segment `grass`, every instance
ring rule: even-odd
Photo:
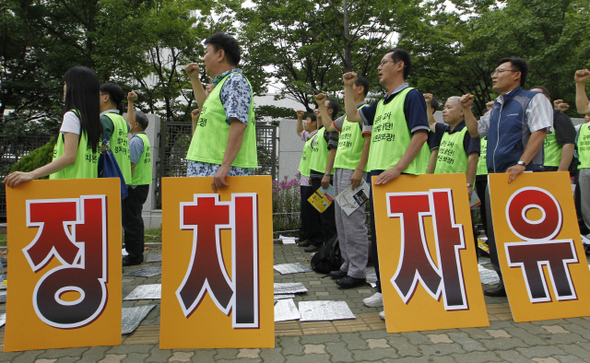
[[[144,241],[148,243],[157,242],[161,243],[162,241],[162,230],[160,229],[152,229],[150,230],[145,230],[144,234],[145,236]]]
[[[0,234],[0,246],[6,246],[7,244],[7,235],[3,234]]]

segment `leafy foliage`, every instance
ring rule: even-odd
[[[55,145],[55,140],[53,137],[47,144],[35,150],[29,154],[24,156],[16,163],[11,168],[10,172],[21,171],[28,172],[34,170],[51,162],[52,161],[54,145]],[[46,180],[48,176],[41,178]]]

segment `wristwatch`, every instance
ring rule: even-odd
[[[519,160],[517,163],[517,165],[521,165],[522,166],[527,167],[527,163],[523,162],[525,161]]]
[[[467,183],[467,187],[473,187],[473,184],[469,183]]]

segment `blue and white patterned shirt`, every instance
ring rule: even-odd
[[[230,74],[228,78],[223,85],[220,94],[220,98],[226,114],[226,121],[229,126],[231,123],[231,118],[236,118],[247,126],[249,110],[252,102],[252,93],[251,88],[241,69],[232,69],[221,74],[215,77],[212,84],[215,86],[226,76]]]

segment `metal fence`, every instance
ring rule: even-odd
[[[161,207],[161,186],[160,182],[162,177],[175,177],[186,176],[187,165],[186,154],[190,145],[191,137],[191,123],[185,122],[164,122],[161,127],[160,140],[160,155],[159,160],[156,166],[156,173],[157,183],[155,192],[158,207]],[[277,152],[278,148],[277,126],[257,124],[256,128],[258,155],[259,167],[255,173],[259,175],[271,175],[274,180],[278,174]]]
[[[0,135],[0,179],[3,180],[14,164],[20,160],[23,156],[27,155],[36,149],[46,144],[52,136],[46,135],[21,136],[17,138],[13,138],[7,135]],[[0,185],[0,219],[6,218],[6,212],[5,189],[4,185]]]

